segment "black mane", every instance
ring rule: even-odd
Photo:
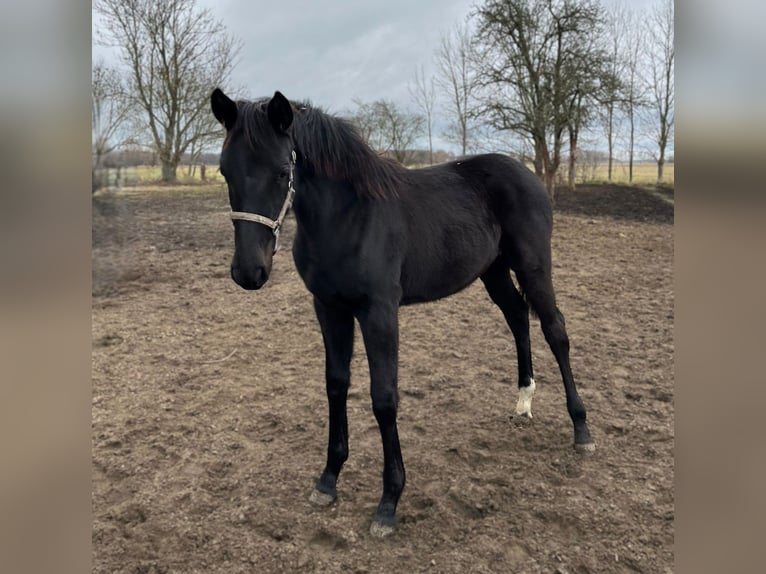
[[[336,117],[306,103],[292,102],[294,117],[291,131],[296,150],[315,175],[349,183],[360,197],[377,198],[395,197],[407,174],[407,170],[396,161],[382,156],[369,147],[352,123],[344,118]],[[270,128],[266,110],[267,98],[250,102],[240,101],[238,107],[244,132],[248,142],[254,143],[260,134],[269,133]]]

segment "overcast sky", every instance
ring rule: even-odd
[[[291,99],[309,99],[327,109],[338,111],[352,105],[352,99],[372,100],[384,98],[400,102],[408,100],[407,84],[420,64],[430,66],[441,34],[455,23],[465,18],[475,0],[392,0],[369,2],[349,0],[319,1],[249,2],[242,0],[212,1],[203,1],[245,45],[235,73],[235,82],[244,85],[254,95],[270,95],[277,88]]]
[[[305,0],[198,0],[199,4],[209,9],[244,44],[233,75],[232,85],[242,87],[252,97],[271,95],[277,89],[291,99],[308,100],[330,112],[342,112],[353,107],[352,99],[367,101],[386,98],[406,107],[413,107],[408,88],[417,68],[424,65],[428,76],[433,69],[434,54],[442,36],[457,23],[465,20],[478,0],[388,0],[384,1],[336,0],[313,1]],[[640,9],[648,8],[654,0],[625,0],[628,4]],[[113,59],[105,49],[95,46],[93,58],[104,57],[108,61]],[[603,4],[613,4],[619,0],[603,0]],[[94,16],[94,30],[99,20]],[[445,143],[438,141],[436,148]]]
[[[210,9],[244,45],[234,73],[233,84],[244,87],[251,96],[271,95],[276,88],[292,99],[308,99],[330,111],[338,111],[352,106],[352,99],[372,100],[384,98],[409,105],[408,85],[419,65],[425,65],[427,73],[432,69],[434,54],[441,36],[455,24],[465,20],[477,0],[388,0],[384,1],[336,0],[313,1],[307,0],[197,0],[200,5]],[[629,4],[642,7],[651,4],[652,0],[629,0]],[[111,59],[103,48],[94,47],[94,58],[102,55]],[[94,16],[94,28],[99,22]]]

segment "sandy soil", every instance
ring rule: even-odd
[[[349,403],[350,457],[340,478],[338,503],[320,511],[306,501],[324,462],[327,423],[321,338],[308,294],[298,276],[288,249],[278,255],[270,282],[259,292],[243,292],[228,278],[233,239],[224,190],[146,191],[93,199],[93,571],[107,573],[219,572],[516,572],[533,573],[672,572],[674,526],[673,199],[617,186],[558,192],[554,236],[554,280],[572,343],[572,365],[598,451],[586,459],[575,453],[560,375],[535,318],[531,323],[537,390],[530,423],[511,418],[517,398],[515,345],[499,310],[493,306],[479,282],[452,298],[401,310],[399,429],[408,481],[399,506],[400,530],[385,540],[371,538],[367,530],[380,493],[382,461],[380,440],[370,405],[366,362],[358,333]],[[295,223],[290,218],[283,242],[289,247]]]

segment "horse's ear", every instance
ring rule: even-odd
[[[293,120],[293,113],[291,104],[281,92],[276,91],[272,99],[269,101],[267,110],[269,119],[274,129],[280,132],[285,132],[289,127]]]
[[[212,111],[217,120],[228,130],[231,130],[237,118],[237,107],[236,103],[225,95],[221,89],[217,88],[211,93],[211,105]]]

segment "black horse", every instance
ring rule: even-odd
[[[245,289],[260,289],[269,277],[282,221],[295,194],[294,211],[298,226],[292,250],[298,272],[312,295],[326,350],[326,390],[329,403],[329,434],[327,462],[310,500],[323,506],[335,500],[337,478],[348,455],[347,401],[355,319],[359,322],[369,363],[373,412],[380,429],[384,452],[383,493],[370,529],[377,536],[392,532],[396,525],[395,511],[406,480],[397,429],[398,306],[435,300],[460,291],[480,277],[492,301],[501,309],[514,336],[518,354],[519,398],[515,413],[531,417],[531,403],[535,388],[529,340],[529,305],[536,314],[562,374],[569,414],[574,424],[574,447],[582,452],[595,450],[586,422],[586,411],[576,389],[569,363],[569,343],[564,320],[556,305],[551,276],[552,209],[547,193],[538,178],[519,162],[499,154],[480,155],[423,169],[409,170],[373,152],[350,123],[308,105],[289,102],[279,91],[270,99],[235,102],[218,89],[211,94],[212,114],[227,128],[219,168],[227,181],[235,236],[235,251],[231,267],[232,280]],[[520,290],[515,287],[509,270],[514,270]]]

